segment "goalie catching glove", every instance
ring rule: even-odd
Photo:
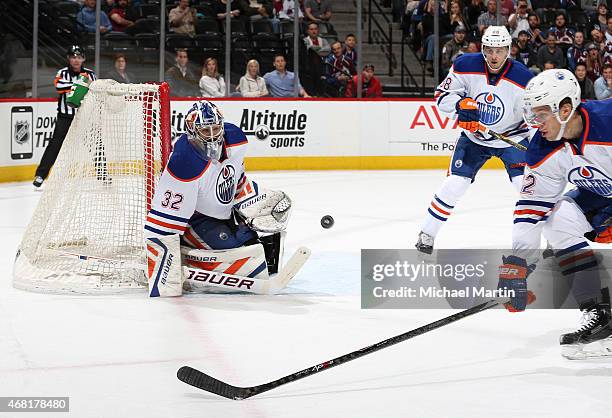
[[[275,233],[285,230],[288,222],[292,205],[291,199],[284,192],[260,188],[257,183],[253,181],[249,181],[244,187],[242,191],[236,198],[236,202],[234,208],[236,215],[248,225],[253,230],[266,233]]]

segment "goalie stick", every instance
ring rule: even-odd
[[[183,270],[185,277],[192,278],[196,281],[201,281],[203,285],[235,291],[243,291],[251,293],[268,295],[276,293],[285,288],[306,262],[310,256],[311,252],[308,248],[300,246],[280,270],[277,274],[266,280],[251,278],[225,273],[204,270],[188,266],[183,266]],[[108,258],[92,256],[68,251],[64,251],[53,249],[47,249],[62,257],[71,258],[83,261],[94,261],[117,266],[121,268],[130,268],[145,271],[146,266],[141,264]],[[210,280],[218,280],[217,284]]]
[[[187,384],[232,400],[240,400],[248,398],[300,379],[320,372],[407,340],[452,323],[464,318],[497,306],[500,302],[494,299],[407,332],[387,339],[363,348],[291,374],[270,382],[255,386],[247,387],[237,387],[214,378],[200,371],[188,366],[181,367],[177,372],[178,379]]]

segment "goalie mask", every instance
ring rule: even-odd
[[[218,161],[221,157],[223,149],[224,135],[224,122],[222,114],[216,105],[208,101],[197,101],[188,112],[186,116],[185,124],[188,140],[200,155],[206,159]]]

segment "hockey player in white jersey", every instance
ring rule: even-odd
[[[560,343],[564,357],[575,359],[612,354],[612,328],[608,288],[602,290],[597,260],[586,238],[599,243],[612,243],[612,135],[609,130],[612,119],[612,100],[580,102],[581,92],[577,80],[569,70],[555,69],[542,72],[528,83],[523,99],[526,123],[539,129],[531,140],[526,155],[526,166],[520,199],[516,204],[513,229],[513,254],[504,258],[500,271],[499,288],[515,289],[516,295],[506,306],[509,310],[523,311],[533,298],[531,292],[527,291],[527,276],[534,270],[542,234],[552,246],[562,275],[558,280],[571,280],[573,294],[585,317],[584,325],[576,331],[561,336]],[[564,194],[567,184],[572,184],[576,187]]]
[[[264,280],[278,270],[282,246],[282,235],[287,223],[292,201],[282,192],[261,189],[256,183],[247,179],[244,170],[244,159],[247,143],[246,135],[235,125],[225,121],[216,105],[207,101],[197,101],[185,116],[186,132],[175,141],[172,153],[158,183],[144,227],[148,254],[148,275],[150,296],[181,296],[184,282],[192,290],[204,280],[208,286],[215,279],[241,290],[239,278]],[[181,253],[191,266],[207,271],[220,272],[218,277],[205,274],[183,277],[181,266]],[[256,231],[269,234],[261,238]]]
[[[481,131],[486,127],[526,146],[529,130],[522,118],[522,105],[520,98],[528,81],[534,76],[522,63],[509,58],[512,39],[504,26],[489,26],[482,37],[482,53],[465,54],[457,58],[447,76],[436,90],[435,96],[438,108],[450,117],[458,116],[459,125],[463,130],[456,144],[447,176],[441,187],[433,197],[415,247],[420,251],[429,254],[433,251],[434,239],[442,226],[451,214],[456,204],[466,191],[485,162],[495,156],[502,160],[512,184],[519,191],[524,167],[524,152],[512,147],[507,143],[491,137]]]

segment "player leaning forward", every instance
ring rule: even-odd
[[[183,286],[193,290],[200,289],[203,281],[205,285],[226,283],[228,290],[251,290],[249,282],[269,280],[268,274],[277,272],[281,256],[283,232],[288,221],[292,201],[281,191],[262,190],[255,182],[247,180],[244,170],[244,159],[247,143],[246,136],[239,127],[225,121],[217,106],[207,101],[200,101],[195,103],[186,115],[186,131],[175,143],[168,163],[160,178],[145,226],[145,233],[148,255],[149,296],[177,296],[182,294]],[[187,265],[198,267],[203,274],[185,276],[181,267],[181,252]],[[245,288],[237,278],[249,279]],[[215,275],[205,273],[211,271],[219,273]],[[261,238],[256,231],[262,232]]]
[[[520,191],[524,166],[524,151],[519,150],[500,140],[495,139],[482,131],[486,127],[526,146],[529,131],[522,117],[522,104],[520,100],[526,84],[534,76],[523,64],[509,58],[512,39],[504,26],[489,26],[482,37],[482,53],[464,54],[456,59],[448,75],[436,90],[437,105],[441,111],[450,116],[457,115],[462,132],[456,143],[449,170],[449,174],[433,198],[422,226],[416,247],[421,252],[432,253],[435,237],[461,197],[466,191],[485,162],[495,156],[502,160],[512,184]]]
[[[512,309],[524,310],[530,296],[526,289],[526,278],[534,270],[542,233],[552,246],[563,277],[558,280],[572,280],[572,292],[584,315],[584,325],[575,332],[560,336],[563,356],[573,359],[612,354],[612,329],[608,289],[602,289],[597,260],[585,238],[601,243],[612,243],[612,136],[609,131],[612,118],[612,100],[580,102],[581,92],[578,82],[570,70],[546,70],[528,82],[523,99],[526,123],[539,129],[530,142],[526,155],[527,165],[520,199],[516,207],[513,230],[513,255],[505,257],[500,276],[500,286],[517,290],[517,297],[511,300]],[[564,194],[568,182],[577,187]]]

